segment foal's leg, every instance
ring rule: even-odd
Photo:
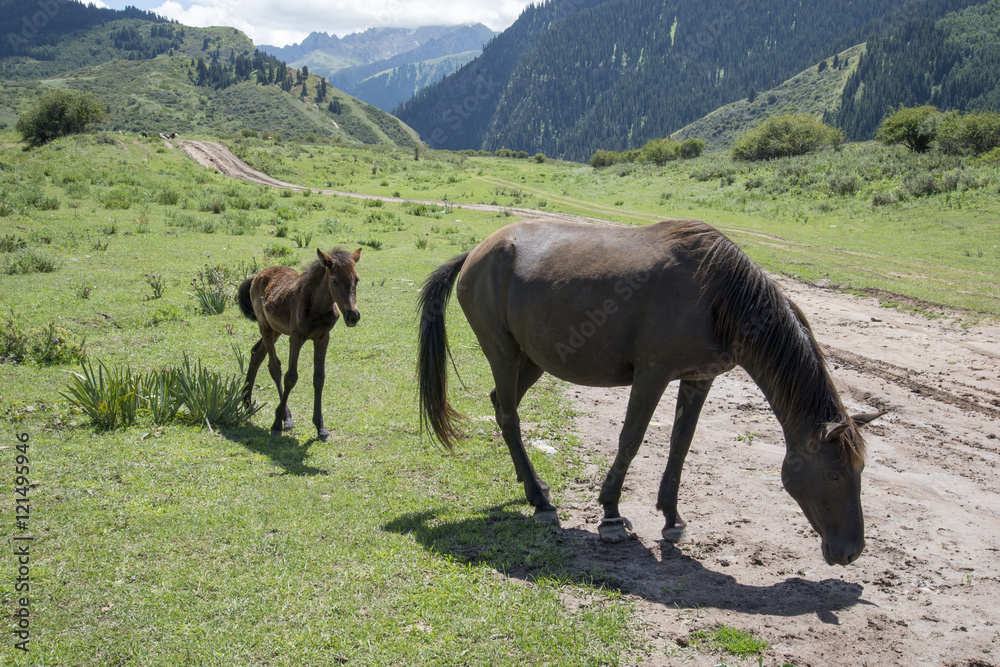
[[[289,349],[288,368],[284,376],[284,390],[280,395],[280,402],[276,409],[274,422],[271,430],[273,435],[281,435],[282,429],[290,431],[294,428],[288,403],[288,398],[298,379],[297,365],[299,353],[304,342],[299,336],[294,333],[289,336]]]
[[[313,422],[317,430],[317,436],[323,442],[327,442],[331,436],[325,427],[322,412],[322,396],[325,379],[325,366],[326,354],[330,338],[329,333],[313,341],[314,351],[314,372],[313,376],[314,396],[314,403]]]
[[[491,395],[495,405],[497,421],[512,458],[518,480],[523,482],[527,501],[535,508],[534,518],[537,522],[558,527],[559,521],[555,507],[549,500],[549,487],[537,475],[524,448],[517,409],[518,404],[525,391],[540,377],[541,373],[534,364],[525,361],[520,351],[508,344],[493,349],[487,354],[495,381],[495,388]],[[519,374],[523,368],[526,374],[522,381]]]
[[[276,418],[271,430],[272,436],[281,435],[283,420],[285,430],[290,430],[293,426],[291,415],[286,403],[280,400],[284,394],[283,388],[281,364],[276,352],[275,343],[280,334],[272,331],[266,333],[262,332],[262,342],[266,349],[268,357],[268,369],[277,389],[279,400],[279,410],[283,410],[281,417]]]
[[[252,394],[257,373],[262,362],[267,356],[267,350],[261,338],[257,341],[252,348],[249,361],[243,400],[249,406],[252,402]]]
[[[685,537],[686,524],[677,513],[678,496],[681,473],[686,456],[689,450],[702,408],[713,383],[712,379],[701,381],[681,381],[677,400],[675,417],[671,437],[668,461],[658,492],[657,508],[665,514],[665,525],[661,532],[664,539],[671,542],[677,542]]]
[[[598,529],[601,539],[608,542],[620,542],[630,538],[631,523],[619,514],[619,503],[625,477],[629,467],[641,444],[650,420],[668,383],[657,377],[644,382],[638,378],[633,383],[623,428],[620,434],[618,452],[603,484],[598,500],[604,507],[604,517]]]

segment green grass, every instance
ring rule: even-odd
[[[762,657],[769,647],[768,642],[750,633],[725,625],[708,630],[699,630],[691,634],[691,638],[697,643],[711,649],[741,658]]]
[[[343,658],[350,664],[620,664],[643,652],[644,643],[632,605],[619,594],[590,585],[588,573],[564,569],[568,556],[555,531],[535,525],[493,424],[479,419],[468,424],[469,440],[452,456],[418,430],[414,382],[416,294],[419,284],[434,267],[507,221],[491,214],[455,214],[442,221],[406,213],[402,204],[375,209],[395,218],[376,222],[383,249],[365,253],[359,267],[360,326],[335,328],[328,356],[324,411],[333,440],[320,444],[312,424],[311,351],[303,350],[299,385],[290,396],[298,430],[277,439],[268,435],[277,394],[264,368],[254,398],[267,405],[247,426],[212,428],[156,419],[140,410],[131,426],[102,431],[61,396],[79,364],[0,363],[0,457],[12,456],[15,433],[30,434],[32,563],[32,664],[247,664],[330,665]],[[297,209],[296,229],[313,236],[311,247],[298,249],[287,239],[275,239],[271,208],[259,209],[260,224],[237,236],[225,226],[176,225],[177,220],[217,221],[225,215],[198,210],[207,197],[255,201],[269,193],[200,169],[176,151],[156,152],[156,141],[112,146],[81,136],[24,154],[18,147],[0,149],[0,187],[13,194],[35,184],[48,194],[84,183],[77,208],[45,211],[26,206],[0,220],[5,233],[59,257],[62,266],[54,273],[4,276],[0,305],[24,330],[40,330],[51,321],[77,339],[86,335],[87,358],[140,371],[181,365],[185,357],[224,377],[240,372],[230,344],[249,352],[257,327],[232,307],[213,317],[199,317],[184,287],[210,266],[232,281],[263,264],[265,250],[281,242],[297,267],[315,258],[315,247],[348,246],[369,235],[365,213],[352,201],[334,197],[276,198]],[[556,457],[536,457],[536,465],[558,495],[583,466],[566,431],[570,410],[556,382],[545,382],[525,400],[524,419],[546,425],[545,438],[563,443]],[[458,309],[450,315],[453,350],[469,392],[452,392],[459,408],[474,417],[489,415],[489,369]],[[104,208],[99,193],[122,184],[138,188],[129,211]],[[0,510],[12,517],[13,492],[11,474],[0,479]],[[12,610],[13,570],[2,568],[0,601]],[[117,228],[101,252],[86,238],[113,221]],[[564,604],[567,595],[596,596],[596,603],[580,609]],[[25,659],[4,641],[0,662],[20,665]],[[150,274],[168,286],[152,300]],[[179,193],[174,204],[157,201],[164,189]],[[412,247],[416,235],[434,240],[424,251]],[[278,350],[285,364],[288,344],[283,338]],[[430,228],[448,222],[450,236]],[[92,286],[81,299],[79,285]]]
[[[666,217],[700,217],[722,227],[769,269],[858,290],[875,289],[999,315],[996,167],[913,156],[871,145],[750,167],[714,155],[668,166],[601,170],[564,162],[490,158],[424,151],[416,162],[409,150],[308,146],[243,137],[235,141],[277,177],[315,187],[403,197],[407,202],[371,207],[347,197],[283,193],[222,178],[156,141],[102,143],[92,136],[66,138],[24,153],[9,131],[0,136],[0,229],[4,256],[29,250],[56,258],[55,272],[3,275],[0,312],[10,315],[12,341],[26,333],[85,345],[86,359],[140,371],[190,364],[227,378],[241,372],[231,346],[247,352],[257,339],[256,326],[231,307],[205,318],[185,285],[222,285],[231,297],[239,280],[273,261],[298,266],[314,260],[316,247],[368,245],[358,266],[360,326],[334,328],[328,357],[324,412],[333,440],[321,444],[312,427],[311,353],[304,349],[290,403],[298,430],[276,439],[268,435],[277,393],[263,368],[253,397],[266,406],[245,427],[206,428],[138,413],[131,426],[100,432],[62,397],[79,357],[42,362],[27,355],[0,364],[0,458],[12,456],[17,432],[31,436],[32,664],[332,664],[342,657],[350,664],[625,664],[649,650],[635,610],[620,593],[591,584],[600,574],[565,569],[569,559],[558,533],[534,524],[491,416],[489,367],[456,304],[448,316],[452,351],[467,388],[451,391],[458,409],[474,418],[465,425],[470,438],[451,456],[419,431],[414,379],[417,291],[435,267],[517,217],[512,208],[540,208],[641,224]],[[545,379],[526,396],[521,418],[559,451],[533,460],[559,500],[583,469],[562,384]],[[992,183],[872,206],[873,192],[899,193],[913,174],[934,169]],[[852,195],[830,193],[829,178],[849,170],[860,174]],[[13,569],[0,570],[3,604],[12,609]],[[0,511],[13,515],[9,476],[0,479]],[[496,203],[500,214],[461,209],[465,202]],[[24,659],[7,642],[0,651],[5,664]],[[581,594],[596,601],[585,608],[563,602]],[[225,211],[201,210],[204,201],[223,202]],[[447,200],[448,206],[420,207],[416,200]],[[111,192],[130,208],[106,207]]]

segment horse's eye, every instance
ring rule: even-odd
[[[830,472],[828,473],[827,474],[827,479],[832,482],[836,482],[840,479],[840,475],[838,473],[834,472]]]

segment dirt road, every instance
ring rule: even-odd
[[[781,430],[756,386],[740,369],[717,379],[702,416],[681,485],[680,511],[690,524],[691,541],[676,547],[659,539],[663,518],[654,510],[655,494],[666,461],[675,387],[668,389],[625,484],[622,512],[634,523],[637,540],[610,546],[597,540],[596,529],[601,513],[595,497],[614,451],[625,410],[628,391],[571,387],[570,394],[583,413],[575,426],[585,444],[587,467],[576,486],[555,501],[567,513],[561,537],[571,545],[573,571],[594,573],[635,600],[656,650],[642,664],[658,665],[738,663],[736,659],[683,647],[691,629],[722,623],[755,633],[772,643],[764,664],[825,665],[930,665],[984,667],[1000,665],[1000,331],[997,325],[961,327],[947,312],[937,319],[880,307],[879,302],[790,281],[780,281],[807,315],[827,354],[844,401],[854,413],[886,409],[889,413],[865,431],[870,454],[862,482],[868,545],[859,560],[847,568],[827,566],[820,553],[820,543],[794,501],[782,490],[779,474],[784,445]],[[276,187],[293,187],[250,169],[217,144],[185,141],[180,144],[194,158],[229,175]],[[316,191],[355,197],[367,196],[333,191]],[[514,211],[529,218],[537,211]]]

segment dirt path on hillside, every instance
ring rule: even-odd
[[[177,142],[187,155],[207,168],[214,169],[227,176],[266,186],[299,191],[304,191],[311,188],[278,180],[267,175],[246,164],[224,146],[215,142],[205,141],[184,140]],[[508,212],[522,219],[551,218],[597,221],[595,219],[529,209],[480,204],[445,202],[399,198],[325,189],[311,189],[312,193],[369,200],[376,199],[389,203],[421,203],[437,206],[451,206],[456,209],[461,209],[497,213]]]
[[[554,500],[566,514],[561,535],[574,555],[568,570],[596,575],[634,599],[656,649],[642,664],[659,665],[739,663],[737,659],[683,647],[691,630],[722,623],[757,634],[772,644],[764,664],[825,665],[938,665],[952,667],[1000,667],[1000,341],[1000,325],[963,328],[947,315],[934,319],[880,307],[876,301],[782,279],[783,286],[805,312],[827,354],[840,392],[852,412],[891,411],[865,431],[870,454],[862,483],[868,544],[858,562],[846,568],[827,566],[820,553],[820,543],[794,501],[782,490],[779,474],[784,448],[781,430],[756,386],[741,369],[718,378],[706,404],[684,473],[679,509],[690,525],[691,541],[677,547],[659,539],[663,520],[653,507],[660,476],[665,466],[676,385],[668,389],[626,481],[622,512],[633,521],[637,539],[617,546],[602,544],[595,533],[601,512],[595,500],[623,420],[628,391],[572,387],[569,392],[583,414],[574,425],[584,443],[585,470],[575,486]],[[304,188],[272,179],[246,166],[217,143],[184,141],[178,143],[198,162],[232,176],[274,187]],[[513,209],[516,216],[553,217],[550,213]],[[352,197],[371,196],[318,189],[321,193]],[[462,205],[469,209],[500,211],[502,207]]]

